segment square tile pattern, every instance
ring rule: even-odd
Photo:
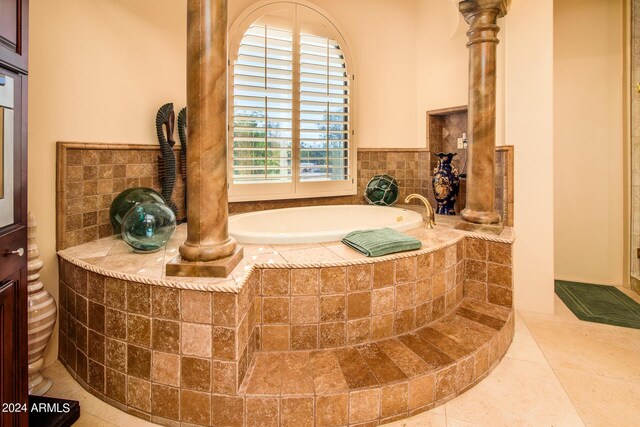
[[[159,146],[154,145],[132,144],[92,144],[59,142],[57,148],[57,173],[56,206],[57,220],[56,241],[58,250],[97,240],[114,234],[109,218],[109,208],[114,198],[124,189],[140,186],[160,190],[158,167]],[[230,214],[270,209],[316,205],[339,204],[366,204],[363,194],[367,183],[374,175],[385,173],[394,176],[399,182],[399,202],[412,193],[422,194],[435,206],[431,182],[433,170],[429,151],[424,149],[407,149],[389,150],[359,149],[357,157],[357,195],[347,196],[289,200],[278,200],[229,203]],[[513,224],[512,147],[498,147],[496,153],[496,208],[503,217],[506,225]],[[185,219],[184,183],[178,173],[173,198],[179,209],[178,219]],[[463,201],[465,188],[462,184],[459,199]],[[177,159],[179,168],[180,155]]]
[[[267,419],[279,425],[304,425],[312,418],[320,425],[355,425],[365,422],[386,422],[425,411],[446,402],[484,378],[506,351],[513,335],[511,245],[460,235],[453,243],[429,252],[407,253],[385,262],[358,261],[351,265],[310,268],[254,267],[237,293],[179,289],[103,276],[60,259],[60,359],[78,382],[91,393],[110,404],[143,419],[171,425],[177,422],[195,425],[261,425]]]

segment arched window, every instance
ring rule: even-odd
[[[354,91],[354,78],[346,43],[334,24],[322,13],[306,3],[284,2],[270,2],[253,8],[238,19],[230,33],[229,123],[229,167],[230,199],[235,201],[312,197],[356,194],[356,176],[353,103]]]

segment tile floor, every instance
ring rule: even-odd
[[[534,426],[637,426],[640,418],[640,330],[617,327],[580,321],[557,297],[555,314],[549,315],[520,311],[516,317],[516,331],[513,342],[505,358],[493,372],[477,386],[455,399],[431,411],[388,425],[393,427]],[[84,391],[70,376],[60,363],[56,362],[44,371],[55,382],[48,395],[80,400],[82,415],[76,426],[104,427],[119,426],[150,426],[154,425],[117,410]],[[640,298],[621,289],[639,302]]]

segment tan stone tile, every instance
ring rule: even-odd
[[[180,383],[181,388],[185,388],[193,390],[204,391],[210,391],[211,385],[211,360],[185,356],[181,358],[180,368],[181,366]]]
[[[340,394],[325,396],[318,396],[316,400],[316,425],[319,427],[336,427],[345,425],[349,422],[348,415],[348,405],[349,397],[347,393]]]
[[[583,426],[582,422],[564,391],[548,365],[504,358],[491,374],[477,385],[460,396],[446,403],[446,413],[448,418],[465,421],[474,425],[529,425],[533,419],[537,425],[554,425]],[[488,402],[499,402],[494,405]]]
[[[180,405],[179,390],[180,389],[157,384],[153,384],[151,392],[151,413],[160,417],[173,420],[179,420],[180,410]]]
[[[465,273],[467,279],[475,280],[483,282],[487,281],[487,264],[486,262],[467,259],[465,265],[466,275]],[[438,271],[437,269],[433,271]]]
[[[314,296],[308,297],[291,297],[291,324],[318,323],[319,316],[318,297]]]
[[[235,338],[236,338],[234,329],[216,326],[217,327],[213,327],[213,356],[216,358],[226,360],[235,360],[235,351],[236,345]]]
[[[512,286],[512,271],[511,267],[503,265],[491,263],[487,263],[487,273],[488,277],[487,282],[490,284],[494,284],[500,286],[511,288]]]
[[[395,261],[395,277],[396,283],[404,283],[414,281],[416,280],[417,270],[416,256],[404,258]]]
[[[289,427],[310,426],[314,424],[314,399],[312,398],[283,398],[281,402],[280,417],[280,423],[282,427]]]
[[[640,383],[615,379],[587,372],[561,368],[555,368],[555,372],[562,385],[585,424],[594,426],[601,425],[621,426],[630,425],[637,421],[637,416],[640,412]]]
[[[510,244],[494,242],[489,242],[488,247],[488,261],[500,264],[507,265],[512,265],[512,252]]]
[[[212,353],[212,326],[210,325],[195,324],[191,323],[181,323],[181,335],[182,353],[186,355],[205,357],[211,357]]]
[[[362,265],[356,265],[347,267],[347,287],[349,291],[358,291],[371,289],[373,282],[373,268],[372,264],[366,264]]]
[[[212,395],[212,425],[215,427],[221,427],[225,426],[234,427],[242,427],[244,420],[244,399],[240,397],[222,396]]]
[[[393,330],[394,314],[392,313],[382,315],[378,316],[373,316],[371,319],[371,335],[372,339],[376,340],[389,337],[393,334]]]
[[[286,269],[265,269],[262,273],[262,291],[263,295],[288,295],[290,291],[290,270]]]
[[[180,356],[176,354],[166,353],[154,351],[152,355],[152,381],[159,383],[178,387],[180,384]]]
[[[320,320],[324,322],[329,321],[338,321],[346,319],[346,297],[343,295],[332,295],[328,296],[320,296]]]
[[[395,303],[394,292],[394,287],[388,287],[380,289],[374,289],[372,292],[372,315],[378,315],[388,313],[393,311]]]
[[[168,352],[177,353],[180,351],[180,329],[180,322],[158,319],[152,319],[152,348],[155,350],[159,350]]]
[[[216,293],[214,297],[214,304],[213,317],[215,325],[230,326],[235,326],[236,324],[237,303],[235,294]]]
[[[408,401],[409,391],[407,383],[401,383],[393,386],[383,387],[381,391],[381,412],[380,416],[385,418],[407,412],[408,410]]]
[[[262,349],[265,351],[284,351],[289,350],[289,342],[290,326],[266,325],[262,327]]]
[[[203,425],[209,425],[211,420],[211,394],[188,390],[181,390],[180,394],[181,416],[181,421]]]
[[[372,390],[356,391],[350,393],[349,414],[349,423],[357,423],[369,421],[379,418],[380,404],[380,389],[374,389]]]
[[[378,262],[374,264],[374,288],[381,288],[394,285],[395,271],[395,261],[385,261],[383,262]]]
[[[369,317],[361,319],[355,320],[351,320],[347,322],[347,343],[351,344],[355,344],[367,342],[371,339],[371,321]]]
[[[315,391],[318,396],[348,390],[348,387],[338,360],[334,352],[326,351],[310,352],[310,361],[312,368],[314,377]]]
[[[125,372],[127,364],[127,346],[126,342],[107,338],[106,341],[105,356],[105,360],[106,366],[114,369],[117,371]]]
[[[331,294],[343,292],[346,290],[346,267],[330,267],[320,269],[320,289],[322,294]]]
[[[293,269],[291,272],[291,295],[316,295],[319,290],[319,283],[320,269]]]
[[[482,261],[486,261],[487,259],[488,249],[487,242],[483,240],[471,238],[468,238],[466,244],[466,258],[470,259]]]
[[[335,323],[324,323],[320,325],[320,332],[319,336],[320,342],[320,348],[328,348],[339,347],[344,345],[346,341],[346,322],[337,322]]]
[[[132,375],[143,379],[149,380],[151,376],[151,351],[143,348],[128,344],[127,347],[127,372],[131,377]]]
[[[395,309],[399,311],[404,310],[415,307],[416,303],[415,292],[415,282],[411,282],[395,286],[396,293],[395,298]]]
[[[308,263],[310,259],[320,263],[330,263],[344,260],[341,257],[327,248],[322,246],[320,247],[310,248],[279,252],[279,253],[288,263],[295,264],[301,264]]]
[[[292,350],[312,350],[318,348],[318,325],[292,325],[290,333],[291,334],[290,341]]]
[[[181,290],[181,316],[183,321],[199,323],[211,323],[212,319],[211,309],[212,311],[211,293],[207,292],[187,290]]]
[[[348,294],[347,301],[347,318],[351,320],[351,319],[355,319],[370,316],[371,312],[371,292],[360,292],[358,293],[354,293]]]
[[[151,287],[147,284],[132,282],[127,282],[127,307],[130,312],[146,315],[151,315]]]
[[[122,404],[126,404],[127,400],[127,379],[125,374],[120,372],[115,371],[111,369],[107,368],[106,373],[105,392],[106,396]]]
[[[127,322],[128,342],[146,347],[150,347],[151,341],[151,320],[149,317],[132,314],[127,315]]]
[[[216,360],[212,360],[212,392],[222,394],[231,395],[236,393],[236,377],[235,362],[225,362]]]
[[[247,417],[246,421],[247,427],[259,427],[278,426],[279,422],[279,410],[278,399],[266,398],[246,398],[246,407]]]
[[[127,401],[128,405],[146,412],[149,412],[151,407],[151,382],[133,377],[129,377],[127,390],[128,396]]]
[[[289,323],[290,316],[289,297],[262,297],[262,319],[264,324],[276,324]]]
[[[488,302],[506,307],[511,307],[513,304],[513,293],[511,289],[506,288],[489,284],[488,287]]]
[[[640,370],[637,363],[638,348],[630,342],[619,332],[619,328],[580,321],[576,322],[552,320],[534,317],[523,313],[523,317],[531,333],[549,362],[555,369],[560,368],[574,369],[628,381],[640,382]]]

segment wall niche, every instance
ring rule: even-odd
[[[451,163],[458,169],[460,174],[466,174],[467,158],[467,149],[458,149],[458,138],[462,138],[467,131],[468,117],[467,105],[428,111],[426,115],[427,137],[427,146],[429,150],[429,181],[437,164],[438,158],[433,154],[440,152],[449,152],[458,154]],[[505,225],[513,226],[513,146],[497,146],[496,150],[495,165],[495,209],[501,216]],[[458,215],[465,207],[466,187],[466,179],[461,177],[459,193],[455,208]]]

